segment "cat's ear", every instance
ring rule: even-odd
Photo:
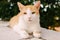
[[[24,5],[19,2],[17,2],[17,4],[19,8],[20,12],[24,7]]]
[[[40,1],[37,1],[34,5],[39,11],[40,8]]]

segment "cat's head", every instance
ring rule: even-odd
[[[40,5],[40,1],[38,1],[33,5],[28,5],[24,6],[24,5],[18,2],[17,1],[18,8],[19,6],[20,13],[23,17],[24,20],[28,22],[36,21],[39,20],[39,13]]]

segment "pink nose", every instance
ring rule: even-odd
[[[32,21],[30,16],[28,20],[28,21]]]
[[[29,21],[31,18],[32,17],[29,17]]]

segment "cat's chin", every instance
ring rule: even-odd
[[[33,20],[28,20],[30,22]]]

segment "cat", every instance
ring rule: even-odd
[[[39,18],[40,17],[39,13],[40,5],[40,1],[38,1],[33,5],[26,5],[26,6],[22,4],[19,2],[17,2],[18,7],[20,12],[15,16],[10,19],[9,24],[10,28],[20,35],[21,38],[29,38],[31,33],[34,37],[39,38],[41,35],[41,29],[39,21],[40,21]]]

